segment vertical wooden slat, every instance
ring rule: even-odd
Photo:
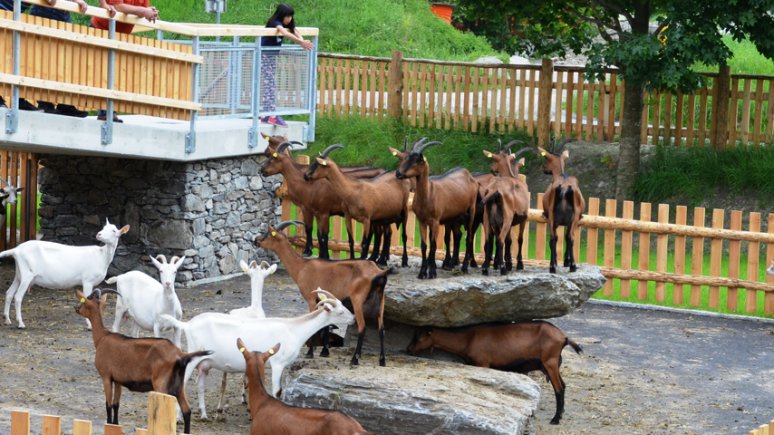
[[[536,225],[535,248],[536,258],[538,260],[544,260],[546,257],[546,244],[547,228],[547,224],[543,222],[537,222]],[[542,209],[542,200],[544,193],[541,192],[537,194],[536,204],[535,208]]]
[[[352,73],[352,59],[344,59],[344,64],[342,68],[343,78],[342,96],[343,100],[343,117],[348,120],[352,114],[350,113],[352,104],[350,103],[352,96],[350,81]]]
[[[752,139],[753,144],[758,145],[760,144],[763,131],[762,130],[762,117],[764,105],[763,98],[764,79],[760,78],[756,80],[756,84],[754,101],[755,107],[753,130]],[[771,117],[767,121],[772,122]]]
[[[30,419],[29,412],[25,411],[19,411],[15,410],[11,412],[11,435],[30,435]]]
[[[497,120],[498,127],[498,131],[501,135],[506,132],[507,120],[507,94],[509,90],[507,86],[510,71],[507,67],[498,69],[499,79],[497,88],[495,92],[496,98],[499,104]]]
[[[594,104],[596,91],[599,86],[595,83],[588,83],[587,86],[586,114],[585,121],[585,130],[586,140],[593,141],[594,121]],[[600,100],[597,100],[599,104],[599,110],[600,118],[604,109]]]
[[[668,249],[668,235],[664,234],[657,234],[657,240],[656,271],[660,273],[666,273],[667,269]],[[659,204],[657,215],[658,222],[661,224],[669,224],[669,204]],[[665,294],[666,286],[664,281],[656,281],[656,300],[659,302],[665,302],[666,298]]]
[[[329,58],[322,56],[318,56],[317,79],[317,88],[319,97],[317,100],[317,110],[321,116],[325,116],[327,104],[327,96],[325,82],[326,84],[327,70],[327,65],[329,61]]]
[[[528,70],[526,85],[524,89],[527,93],[526,124],[527,133],[530,135],[535,135],[535,124],[534,115],[536,112],[536,106],[535,95],[537,86],[536,85],[536,77],[538,70],[534,69]]]
[[[573,135],[572,136],[577,140],[581,139],[583,123],[583,106],[584,94],[587,87],[588,83],[585,83],[582,72],[578,71],[577,92],[577,102],[575,107],[576,111],[576,116]]]
[[[686,146],[694,146],[695,124],[695,106],[696,94],[692,93],[688,95],[687,112],[686,142]]]
[[[703,275],[704,237],[693,237],[692,244],[692,265],[691,274],[700,276]],[[691,289],[690,303],[692,306],[696,306],[700,305],[702,288],[700,285],[692,284]],[[694,221],[693,226],[698,227],[705,227],[705,209],[700,207],[694,209]]]
[[[586,255],[586,263],[595,265],[598,264],[598,236],[599,230],[596,228],[587,228],[586,233],[587,248]],[[588,200],[587,214],[590,216],[599,216],[600,202],[599,198],[593,197]],[[562,264],[560,260],[558,264]]]
[[[700,96],[699,111],[699,117],[697,121],[698,125],[698,146],[704,146],[708,134],[707,127],[708,90],[706,88],[701,90]]]
[[[641,123],[640,142],[643,144],[648,143],[648,132],[650,123],[649,116],[649,112],[651,108],[648,97],[648,93],[645,91],[643,99],[644,104],[643,111],[641,118]]]
[[[715,277],[720,276],[722,255],[722,239],[713,238],[710,243],[710,276]],[[717,229],[722,229],[724,226],[724,210],[720,209],[713,209],[712,222],[712,228]],[[709,308],[719,308],[719,286],[709,286]]]
[[[678,92],[676,99],[676,112],[675,119],[674,142],[675,146],[679,146],[682,144],[683,132],[683,115],[684,97],[682,92]]]
[[[453,127],[454,113],[457,109],[453,102],[456,95],[454,91],[455,75],[453,75],[454,68],[452,65],[448,65],[441,69],[444,76],[445,96],[445,100],[442,106],[443,115],[444,129],[449,130]]]
[[[728,277],[735,279],[739,278],[739,271],[741,251],[741,242],[738,240],[729,240]],[[742,212],[737,210],[732,210],[730,216],[729,229],[740,231],[742,227]],[[737,311],[737,299],[738,293],[736,288],[729,287],[727,294],[727,307],[729,311]]]
[[[615,140],[616,132],[615,133],[616,108],[617,106],[616,97],[618,93],[617,73],[610,73],[609,98],[610,101],[607,122],[607,137],[603,140],[610,141]]]
[[[16,246],[18,241],[17,238],[17,227],[18,227],[16,218],[18,211],[18,203],[9,206],[9,213],[11,217],[9,228],[10,230],[10,235],[9,242],[11,246]],[[19,152],[12,152],[10,161],[11,165],[10,170],[10,179],[14,185],[19,185],[17,181],[18,177],[19,161]]]
[[[639,244],[639,258],[638,260],[639,270],[644,271],[650,270],[649,264],[650,246],[650,234],[643,232],[639,234],[638,246]],[[643,202],[640,206],[640,221],[647,222],[651,221],[651,203]],[[648,281],[644,280],[638,280],[638,299],[643,300],[647,299],[648,291]]]
[[[759,278],[758,271],[760,255],[760,242],[748,242],[747,257],[747,280],[754,281],[758,281]],[[757,311],[757,291],[753,288],[748,288],[745,292],[745,312],[752,313]],[[761,226],[761,213],[757,212],[751,212],[749,216],[749,226],[748,230],[751,232],[760,232]]]
[[[675,236],[674,249],[674,273],[677,275],[683,275],[685,272],[685,259],[686,237],[681,235]],[[684,284],[675,284],[673,291],[673,303],[677,305],[682,305],[684,301]],[[683,206],[676,206],[676,212],[675,223],[678,225],[685,225],[687,222],[687,207]]]
[[[668,145],[671,143],[672,133],[672,111],[673,107],[672,102],[673,96],[671,92],[664,94],[663,119],[663,140],[666,145]]]
[[[769,91],[767,97],[767,109],[766,111],[767,115],[766,119],[767,119],[766,131],[764,137],[764,141],[769,142],[774,139],[774,81],[768,79]]]
[[[604,229],[604,240],[603,263],[605,267],[612,268],[614,267],[614,261],[616,254],[616,233],[615,229]],[[605,205],[605,216],[608,217],[613,218],[617,217],[617,201],[614,199],[607,199]],[[608,279],[603,287],[603,291],[606,296],[611,296],[613,292],[613,280]]]
[[[731,82],[729,107],[728,116],[728,144],[722,144],[723,148],[728,145],[733,146],[738,138],[738,126],[737,122],[739,109],[739,78],[735,77],[732,77]]]
[[[766,292],[764,298],[764,314],[774,314],[774,292]],[[767,265],[771,264],[774,259],[774,244],[767,244],[767,252],[766,263]],[[774,233],[774,214],[769,213],[768,217],[767,226],[768,233]],[[774,283],[774,276],[770,275],[766,275],[766,283]]]
[[[560,134],[562,122],[562,114],[566,112],[563,108],[563,100],[564,102],[563,92],[564,78],[566,75],[566,71],[556,71],[556,80],[553,85],[555,98],[554,103],[554,118],[551,130],[555,137],[560,137]]]
[[[465,67],[457,66],[452,69],[454,69],[454,96],[453,105],[454,109],[453,124],[455,130],[465,130],[463,114],[467,111],[464,101],[464,83],[463,85]]]
[[[633,235],[632,231],[622,231],[621,238],[621,270],[631,270],[632,262]],[[632,220],[634,215],[634,203],[631,201],[624,201],[622,219]],[[631,280],[627,279],[622,279],[620,282],[620,293],[622,298],[627,299],[630,297]]]
[[[739,137],[743,145],[748,143],[750,128],[751,91],[751,79],[748,78],[744,80],[742,100],[742,113],[740,129],[740,135]]]
[[[41,417],[42,419],[41,431],[42,435],[61,435],[61,416],[45,415]]]
[[[437,69],[435,64],[430,64],[428,73],[429,77],[428,86],[428,118],[427,122],[429,127],[438,129],[441,128],[440,123],[436,119],[436,95],[438,95],[441,100],[443,95],[441,87],[437,86],[436,81]]]
[[[92,435],[92,422],[84,420],[74,419],[73,422],[73,435]]]
[[[480,67],[473,67],[471,77],[471,97],[472,101],[471,112],[471,120],[470,131],[474,133],[478,132],[479,126],[481,119],[480,91],[481,83],[481,78],[482,72]]]
[[[481,94],[482,98],[481,109],[481,129],[486,132],[493,133],[493,126],[492,121],[493,109],[490,113],[490,97],[489,99],[490,76],[493,70],[492,68],[482,68],[483,75],[482,80]]]

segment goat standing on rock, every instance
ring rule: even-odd
[[[129,232],[129,224],[119,229],[106,220],[106,225],[96,235],[97,240],[105,244],[101,246],[70,246],[52,242],[35,240],[27,241],[12,249],[0,252],[0,258],[13,257],[16,263],[16,274],[12,283],[7,292],[4,309],[5,323],[11,324],[9,315],[11,299],[14,298],[18,328],[25,328],[21,313],[22,300],[31,285],[35,284],[45,288],[54,289],[70,288],[80,285],[88,296],[96,285],[104,280],[109,266],[112,261],[120,237]],[[91,327],[87,318],[87,326]]]
[[[558,424],[564,411],[564,395],[566,387],[559,370],[562,362],[561,354],[564,347],[570,345],[579,355],[583,349],[575,342],[571,340],[557,327],[545,321],[528,321],[530,322],[484,324],[450,329],[427,327],[417,330],[407,350],[412,355],[424,350],[437,348],[461,357],[469,365],[525,374],[531,371],[540,370],[546,375],[554,390],[556,399],[556,412],[550,424]]]
[[[574,245],[574,233],[585,209],[585,202],[576,177],[568,176],[565,171],[565,162],[569,157],[569,153],[566,149],[560,153],[556,152],[550,152],[538,146],[538,151],[546,159],[543,168],[544,173],[552,175],[552,181],[545,193],[542,200],[543,204],[543,216],[547,219],[550,232],[550,249],[551,253],[550,266],[550,273],[556,273],[557,259],[556,245],[557,241],[557,226],[565,226],[564,267],[569,267],[569,272],[575,272],[577,268],[575,261],[573,249]],[[564,141],[557,147],[560,151],[568,141]]]
[[[99,300],[102,292],[98,289],[87,298],[77,289],[75,293],[80,302],[75,308],[76,313],[91,320],[92,326],[92,336],[96,351],[95,356],[95,365],[102,380],[106,400],[107,424],[118,424],[118,412],[122,386],[132,391],[142,392],[155,391],[171,395],[176,397],[184,417],[184,433],[190,433],[190,420],[191,412],[186,396],[183,378],[186,367],[193,358],[211,354],[208,350],[185,353],[167,339],[155,338],[132,338],[119,334],[109,332],[103,325]],[[110,289],[105,292],[115,292]]]

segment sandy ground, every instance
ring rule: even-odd
[[[587,304],[576,313],[552,321],[585,348],[581,357],[566,347],[562,374],[568,386],[564,418],[559,426],[548,425],[555,407],[551,386],[535,372],[531,375],[544,389],[536,416],[538,434],[721,434],[742,433],[774,418],[774,362],[774,324]],[[105,417],[103,389],[93,364],[93,345],[84,321],[74,311],[75,299],[71,292],[35,289],[25,299],[23,309],[27,330],[1,325],[0,344],[0,434],[10,434],[10,410],[21,408],[31,410],[33,433],[40,432],[40,414],[63,415],[63,431],[70,434],[73,418],[92,420],[99,434]],[[223,282],[178,289],[186,319],[205,311],[222,311],[250,304],[249,280],[244,276]],[[249,433],[249,416],[240,402],[241,378],[233,375],[228,382],[226,421],[199,421],[194,410],[193,433],[221,434]],[[287,274],[281,271],[267,279],[263,301],[268,315],[285,316],[304,313],[305,305]],[[144,394],[124,392],[119,417],[126,434],[145,425],[147,400]],[[389,354],[402,353],[409,340],[398,328],[387,329]],[[220,377],[217,372],[208,379],[208,411],[213,415]],[[6,262],[0,266],[0,285],[8,286],[14,269]],[[196,386],[192,381],[188,386],[189,401],[195,409],[197,400]],[[389,278],[395,284],[404,279],[416,279],[411,271]],[[373,352],[375,334],[371,333],[366,341],[366,354]],[[362,364],[376,364],[375,357],[365,355]],[[378,433],[390,433],[386,428],[368,428]],[[112,303],[106,320],[112,323]]]

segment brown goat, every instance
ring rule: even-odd
[[[546,375],[554,390],[556,401],[556,412],[550,424],[558,424],[564,411],[564,395],[566,387],[559,370],[562,362],[561,354],[564,347],[570,345],[579,355],[583,349],[575,342],[571,340],[557,327],[545,321],[529,321],[527,322],[486,324],[450,329],[427,327],[417,330],[407,349],[409,353],[414,354],[426,349],[437,348],[461,357],[469,365],[525,374],[531,371],[540,370]]]
[[[424,148],[441,143],[436,141],[425,143],[423,139],[415,143],[412,150],[399,166],[396,175],[398,179],[416,178],[416,190],[412,209],[420,223],[420,227],[422,262],[418,278],[423,279],[427,278],[431,279],[437,277],[435,260],[436,238],[441,222],[452,222],[464,217],[466,236],[466,252],[462,267],[463,273],[467,273],[469,262],[473,255],[473,234],[471,230],[476,211],[477,194],[478,190],[477,184],[468,170],[464,168],[456,168],[439,177],[429,177],[429,165],[423,154]],[[454,253],[455,258],[459,252]]]
[[[393,269],[382,270],[374,262],[366,260],[333,260],[304,258],[294,251],[287,237],[281,230],[292,224],[302,224],[296,220],[279,223],[276,227],[269,226],[265,235],[256,237],[255,242],[257,246],[272,251],[277,254],[308,304],[310,311],[314,310],[317,302],[314,290],[323,286],[338,299],[342,301],[349,299],[355,316],[358,332],[357,346],[351,361],[351,365],[359,365],[366,325],[364,307],[374,307],[377,311],[377,315],[380,343],[380,366],[385,366],[384,335],[383,315],[384,311],[384,291],[388,276]],[[321,356],[327,356],[329,352],[325,344]],[[310,347],[310,354],[314,351]]]
[[[344,199],[347,231],[352,234],[352,219],[361,222],[363,226],[363,235],[361,243],[361,260],[366,258],[372,232],[372,224],[377,222],[388,226],[394,223],[401,226],[403,245],[402,266],[408,266],[408,261],[406,241],[406,223],[408,215],[408,201],[410,186],[409,180],[401,180],[389,173],[369,179],[353,179],[345,175],[336,163],[326,155],[331,151],[338,148],[344,148],[339,144],[335,144],[328,147],[323,154],[315,159],[303,176],[307,181],[312,180],[326,179],[339,196]],[[388,256],[380,258],[385,266],[389,255],[390,237],[385,233],[385,250]]]
[[[557,240],[557,228],[565,225],[564,267],[569,267],[569,272],[575,272],[577,268],[575,261],[573,249],[574,245],[574,233],[585,209],[585,201],[576,178],[565,173],[565,162],[569,157],[569,153],[566,149],[561,154],[550,152],[538,146],[538,150],[545,159],[543,169],[544,173],[552,175],[552,181],[545,193],[542,200],[543,204],[543,216],[547,219],[550,232],[550,247],[551,255],[549,271],[556,274],[557,258],[556,246]],[[559,149],[568,142],[566,141],[559,145]]]
[[[192,358],[212,354],[207,350],[188,353],[183,352],[169,340],[160,338],[132,338],[119,334],[110,332],[104,327],[100,310],[100,290],[96,288],[88,298],[79,290],[74,291],[79,302],[74,308],[78,314],[90,320],[92,325],[92,337],[96,349],[95,358],[95,365],[102,380],[106,400],[107,424],[118,424],[118,412],[122,386],[132,391],[141,392],[156,391],[176,397],[184,418],[184,433],[190,433],[190,423],[191,411],[187,399],[183,380],[186,367]],[[119,294],[110,289],[104,291]]]
[[[262,353],[250,351],[241,339],[237,339],[237,347],[244,357],[246,369],[245,374],[247,381],[249,393],[249,408],[252,419],[250,435],[364,435],[369,433],[353,418],[339,411],[290,406],[266,393],[265,385],[265,371],[266,361],[280,350],[279,343]]]

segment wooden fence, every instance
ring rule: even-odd
[[[587,211],[576,234],[574,249],[576,261],[600,266],[608,280],[599,296],[634,301],[663,303],[743,314],[774,315],[774,277],[766,276],[764,268],[774,260],[774,214],[764,216],[756,212],[745,214],[741,211],[707,210],[698,206],[689,212],[693,219],[688,223],[689,209],[678,205],[673,211],[668,204],[659,204],[623,202],[621,211],[616,200],[606,200],[602,211],[600,198],[589,198]],[[549,232],[539,206],[542,202],[542,192],[530,210],[528,227],[525,233],[524,263],[546,267],[550,254],[548,243]],[[343,259],[349,255],[343,218],[335,217],[331,221],[330,249]],[[418,223],[412,212],[407,223],[408,249],[410,255],[419,256]],[[283,201],[283,220],[293,218],[298,211],[287,201]],[[483,238],[479,232],[474,241],[479,265],[483,257]],[[393,231],[392,254],[399,255],[403,249],[397,233]],[[443,234],[437,234],[438,246],[436,258],[442,259]],[[557,249],[563,253],[561,230]],[[296,245],[303,245],[303,236],[294,238]],[[512,248],[515,256],[516,242]]]
[[[176,417],[177,401],[173,396],[156,392],[150,392],[148,400],[148,416],[147,429],[136,429],[135,435],[177,435],[177,426]],[[11,411],[11,430],[10,435],[29,435],[36,432],[31,432],[30,415],[28,411]],[[59,416],[43,415],[39,435],[62,435],[62,418]],[[92,421],[73,419],[72,435],[92,435]],[[121,425],[104,424],[104,435],[121,435],[125,433]]]
[[[620,136],[624,86],[616,70],[606,70],[604,82],[594,83],[584,81],[584,67],[555,66],[548,60],[542,65],[498,65],[406,59],[397,52],[393,59],[329,54],[320,54],[318,65],[318,113],[324,117],[347,118],[354,116],[376,118],[397,117],[414,126],[475,132],[504,133],[518,129],[540,138],[551,132],[554,136],[599,141],[611,141]],[[663,142],[689,146],[719,143],[724,145],[769,143],[774,139],[774,104],[769,104],[774,97],[773,76],[734,75],[726,68],[717,73],[705,73],[705,86],[690,94],[646,93],[641,134],[641,143]]]
[[[36,230],[38,207],[37,195],[38,154],[4,151],[0,151],[0,179],[24,189],[17,199],[17,204],[7,206],[7,219],[3,219],[0,223],[0,250],[10,249],[22,242],[35,239],[37,234]]]
[[[764,424],[755,429],[749,431],[749,435],[774,435],[774,421],[773,419],[770,423],[766,424]]]

